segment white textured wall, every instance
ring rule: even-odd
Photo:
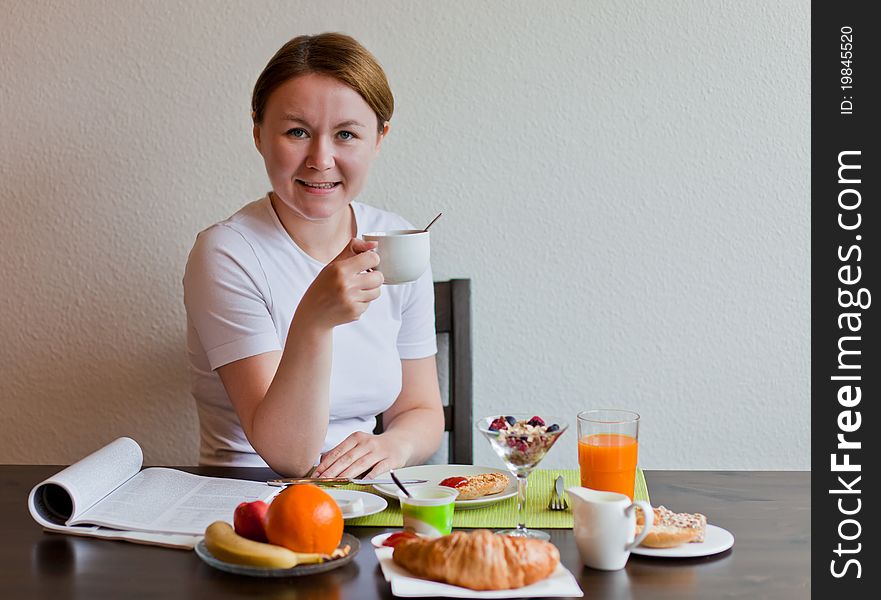
[[[265,172],[250,139],[249,93],[259,71],[278,47],[293,35],[337,29],[352,34],[374,52],[386,68],[397,99],[391,134],[361,199],[425,223],[440,209],[446,216],[432,228],[435,278],[473,278],[476,413],[527,411],[573,415],[584,408],[618,406],[643,414],[641,461],[646,468],[809,468],[809,11],[807,2],[612,2],[320,2],[122,1],[33,2],[0,0],[0,115],[2,119],[0,253],[0,374],[3,414],[0,424],[0,462],[67,463],[122,434],[140,441],[148,463],[191,464],[196,460],[197,420],[188,392],[180,279],[195,233],[268,190]],[[545,460],[548,466],[575,466],[574,429]],[[476,439],[477,463],[499,464],[483,441]]]

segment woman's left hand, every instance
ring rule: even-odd
[[[320,461],[313,473],[313,477],[343,477],[356,478],[364,474],[364,478],[372,478],[405,465],[410,454],[403,443],[389,438],[388,433],[377,435],[356,431],[322,456]]]

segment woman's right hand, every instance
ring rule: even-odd
[[[380,264],[377,252],[370,252],[377,246],[377,242],[369,242],[353,237],[340,254],[324,267],[305,293],[296,311],[295,320],[304,319],[309,322],[330,328],[357,320],[366,310],[370,302],[379,297],[383,278],[379,271],[370,271]]]

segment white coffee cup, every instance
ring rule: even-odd
[[[412,282],[419,278],[426,270],[430,261],[430,253],[429,232],[424,230],[394,230],[390,231],[365,233],[362,237],[366,241],[377,241],[378,245],[375,251],[379,254],[380,262],[376,270],[382,272],[385,284],[400,284]]]
[[[625,566],[632,549],[641,543],[652,527],[654,514],[651,505],[647,502],[639,500],[631,502],[628,496],[613,492],[599,491],[581,487],[573,487],[567,489],[573,512],[575,541],[583,564],[594,569],[605,570],[619,570]],[[645,524],[639,536],[635,535],[636,522],[635,509],[639,505],[645,516]]]

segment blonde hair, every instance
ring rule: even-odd
[[[382,131],[385,123],[391,120],[394,108],[394,99],[384,71],[373,55],[352,37],[341,33],[324,33],[312,36],[298,36],[283,45],[270,60],[259,76],[254,87],[251,104],[253,122],[258,125],[262,123],[265,107],[272,92],[287,81],[302,75],[314,73],[330,76],[349,86],[359,94],[376,114],[378,122],[378,131]]]

